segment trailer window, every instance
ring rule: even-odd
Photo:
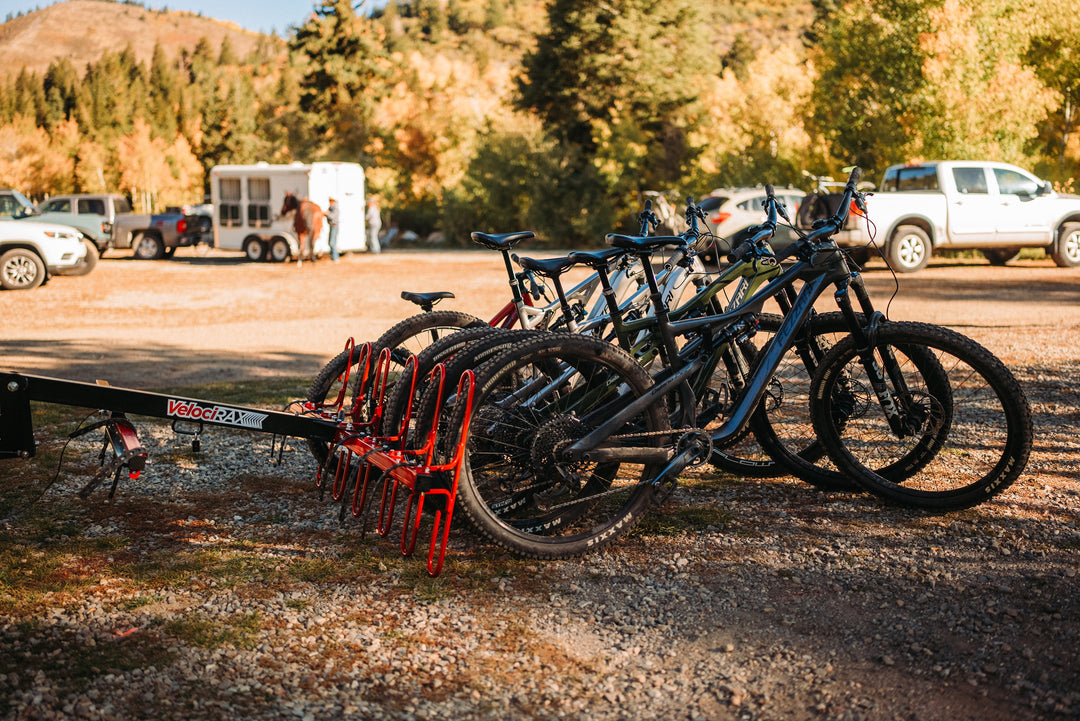
[[[248,178],[248,226],[259,228],[270,227],[271,221],[270,194],[270,182],[268,178]]]
[[[220,199],[219,208],[219,222],[221,227],[239,227],[241,223],[241,181],[237,178],[219,178]]]

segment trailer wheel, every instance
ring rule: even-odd
[[[886,256],[893,269],[900,273],[911,273],[925,268],[929,261],[932,246],[928,235],[919,227],[912,225],[905,225],[897,228],[888,244]]]
[[[1080,223],[1066,223],[1060,229],[1056,241],[1051,250],[1051,256],[1057,266],[1062,267],[1075,267],[1080,266]]]
[[[276,237],[271,241],[269,249],[269,259],[273,262],[279,263],[288,261],[291,256],[291,249],[287,240],[280,237]]]
[[[24,290],[36,288],[44,282],[46,277],[46,268],[41,258],[33,251],[21,248],[17,248],[8,251],[0,256],[0,286],[7,290]]]
[[[267,251],[266,244],[260,239],[256,237],[250,237],[244,240],[242,248],[247,259],[254,262],[260,262],[266,259]]]
[[[165,247],[163,239],[159,236],[153,233],[142,233],[135,237],[134,248],[134,257],[141,260],[157,260],[163,258],[165,254]]]

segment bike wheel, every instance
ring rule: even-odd
[[[412,384],[412,377],[407,370],[402,373],[392,390],[388,391],[380,432],[385,436],[396,435],[401,432],[407,410],[410,418],[409,428],[404,430],[410,435],[409,447],[418,447],[421,438],[430,429],[434,407],[434,400],[438,395],[429,382],[431,374],[437,364],[442,363],[447,372],[443,384],[443,398],[453,392],[461,374],[472,365],[461,363],[462,357],[480,347],[486,347],[493,343],[505,342],[512,343],[508,338],[530,337],[539,331],[510,330],[485,326],[465,329],[435,341],[416,356],[416,383]],[[410,387],[413,392],[410,400]]]
[[[455,350],[435,354],[430,358],[423,358],[429,353],[421,354],[418,366],[421,374],[430,374],[436,363],[443,363],[445,371],[445,381],[441,384],[427,382],[414,398],[413,416],[416,420],[412,427],[410,447],[417,447],[431,429],[433,421],[441,421],[443,426],[449,427],[450,412],[440,412],[436,418],[436,407],[456,400],[455,396],[460,379],[466,370],[475,370],[495,356],[510,350],[525,340],[542,336],[549,331],[509,330],[492,328],[490,333],[477,337],[465,346]],[[445,433],[446,428],[442,428],[438,434],[440,459],[445,462],[453,451],[447,447],[446,439],[454,434]],[[433,345],[428,351],[435,350]]]
[[[847,334],[848,328],[842,313],[817,314],[808,321],[805,334],[784,356],[746,430],[725,443],[715,443],[711,461],[715,467],[748,477],[767,478],[790,474],[823,490],[853,490],[861,488],[833,467],[813,430],[809,410],[809,392],[810,380],[820,361],[837,340]],[[729,368],[726,377],[720,368],[714,375],[699,410],[699,423],[706,422],[708,428],[718,428],[723,418],[706,401],[728,395],[730,406],[751,373],[746,367],[735,373]],[[743,360],[739,364],[753,368],[783,321],[783,315],[762,314],[758,317],[759,331],[752,340],[741,344],[739,350]],[[722,384],[731,384],[726,390]],[[732,362],[725,358],[728,367]]]
[[[774,461],[776,468],[774,475],[788,473],[822,490],[831,491],[861,490],[861,486],[837,469],[827,455],[814,430],[810,410],[810,388],[813,375],[827,353],[850,329],[842,313],[832,312],[815,315],[809,320],[804,335],[787,351],[750,423],[754,438],[766,456]],[[764,314],[759,318],[761,331],[771,340],[783,321],[783,316]]]
[[[385,332],[372,344],[373,356],[375,360],[383,348],[389,348],[391,362],[386,394],[389,399],[393,385],[411,355],[417,354],[437,339],[466,328],[487,327],[486,323],[472,315],[455,311],[436,311],[410,317],[398,323]],[[346,349],[340,353],[323,367],[313,381],[308,391],[307,400],[317,404],[337,396],[349,365],[349,353]],[[309,440],[308,444],[311,451],[320,464],[324,461],[329,450],[328,444],[319,441]],[[361,382],[360,374],[350,372],[349,383]],[[353,352],[353,365],[359,361],[357,354]]]
[[[652,384],[648,374],[624,351],[600,340],[577,335],[547,334],[493,357],[478,369],[470,423],[465,440],[466,452],[458,489],[458,501],[474,527],[494,543],[522,556],[546,559],[575,557],[609,544],[635,525],[655,498],[651,481],[659,474],[662,462],[567,461],[560,451],[616,415],[618,409],[644,394]],[[668,441],[669,423],[663,403],[654,403],[624,420],[607,442],[661,449]],[[464,422],[464,403],[457,403],[452,427],[460,428]]]
[[[707,386],[698,401],[696,421],[698,426],[708,431],[716,431],[728,417],[758,355],[758,349],[751,341],[745,341],[738,346],[726,349],[717,367],[713,370]],[[714,467],[739,476],[758,478],[768,478],[780,475],[787,470],[777,462],[759,445],[749,426],[733,437],[721,443],[715,440],[710,462]]]
[[[904,505],[940,511],[971,507],[1006,489],[1023,471],[1031,449],[1033,433],[1030,408],[1019,383],[1001,361],[975,341],[948,329],[928,324],[907,322],[882,324],[873,337],[872,354],[899,414],[902,432],[893,431],[873,389],[872,378],[851,337],[843,340],[826,356],[811,386],[813,425],[826,449],[839,467],[867,489],[887,499]],[[920,368],[920,355],[931,353],[946,382]]]

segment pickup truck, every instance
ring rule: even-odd
[[[1059,267],[1080,267],[1080,196],[1056,193],[1049,183],[1016,166],[989,161],[940,161],[889,166],[877,191],[867,197],[867,216],[852,214],[847,227],[835,236],[839,246],[851,248],[858,261],[871,257],[870,239],[880,247],[895,271],[909,274],[925,267],[933,253],[941,250],[978,249],[993,265],[1002,265],[1015,258],[1024,247],[1042,247]],[[800,213],[800,225],[823,213],[814,213],[811,203],[805,203]],[[819,197],[824,202],[832,197]]]
[[[149,260],[170,257],[177,247],[188,247],[207,240],[200,224],[182,213],[148,214],[134,214],[126,197],[115,194],[78,194],[54,196],[41,204],[34,219],[69,225],[79,229],[94,241],[100,254],[109,249],[133,249],[135,258]]]
[[[81,233],[70,227],[46,223],[26,223],[13,220],[0,220],[0,287],[6,290],[22,290],[35,288],[43,284],[54,274],[78,274],[72,271],[84,265],[88,248]]]

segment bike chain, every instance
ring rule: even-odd
[[[632,486],[621,487],[565,502],[554,506],[545,507],[545,512],[555,511],[585,502],[590,502],[608,496],[635,490],[641,486],[652,486],[655,479],[641,480]],[[701,429],[695,428],[680,428],[663,431],[642,432],[631,434],[609,436],[609,439],[623,439],[657,437],[668,435],[681,434],[680,437],[684,436],[689,433],[706,432]],[[525,492],[550,485],[545,483],[526,486],[522,488],[514,489],[515,493]],[[571,443],[571,440],[564,443]]]

